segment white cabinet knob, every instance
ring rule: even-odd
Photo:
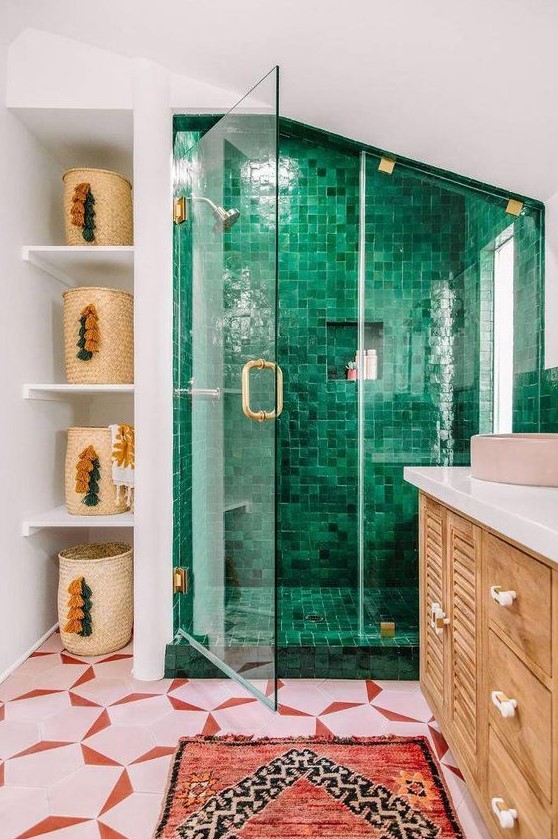
[[[450,623],[450,619],[445,614],[440,604],[434,601],[431,606],[431,618],[430,623],[432,628],[438,636],[442,636],[444,627]]]
[[[503,592],[500,586],[491,586],[490,591],[491,596],[500,606],[507,607],[512,606],[517,596],[516,592],[512,590],[504,591]]]
[[[495,797],[491,801],[491,805],[492,811],[497,818],[502,829],[513,829],[518,816],[517,810],[508,808],[503,799]]]
[[[491,696],[492,701],[503,717],[506,718],[514,717],[517,706],[517,700],[508,698],[502,691],[492,691]]]

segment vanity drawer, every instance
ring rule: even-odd
[[[500,638],[491,630],[489,636],[488,669],[488,696],[490,724],[503,741],[532,784],[550,801],[552,792],[552,748],[550,735],[552,730],[552,695]],[[501,695],[496,698],[501,701],[497,707],[492,700],[493,691],[517,702],[516,709]],[[513,716],[504,716],[503,713],[513,713]]]
[[[488,579],[486,580],[485,595],[488,600],[488,612],[490,621],[506,634],[527,659],[537,665],[547,674],[551,675],[551,569],[489,533],[484,533],[484,549]],[[498,587],[501,593],[514,591],[516,596],[509,606],[496,602],[491,593],[492,587]]]
[[[552,822],[550,814],[531,789],[513,759],[491,726],[489,732],[489,760],[487,794],[487,803],[491,813],[491,826],[495,835],[505,837],[516,837],[516,839],[549,839],[552,835]],[[517,817],[511,829],[503,829],[493,811],[493,799],[502,800],[500,806],[510,808],[516,811]]]

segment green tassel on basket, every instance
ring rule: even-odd
[[[82,608],[84,616],[81,622],[82,628],[78,634],[83,637],[87,637],[92,634],[91,611],[91,595],[92,593],[90,588],[82,578],[81,595],[84,601]]]
[[[86,196],[84,204],[84,225],[82,230],[82,234],[85,241],[90,242],[94,241],[95,237],[95,213],[94,206],[95,200],[90,190],[89,190]]]
[[[90,183],[84,182],[79,184],[75,187],[72,199],[71,216],[72,224],[77,227],[81,228],[83,239],[88,242],[93,242],[95,238],[95,210],[94,208],[95,200],[90,188]]]
[[[67,621],[64,627],[64,632],[74,633],[83,637],[89,637],[92,633],[91,608],[91,597],[92,593],[90,588],[85,582],[84,577],[79,577],[72,581],[67,589],[69,595]]]

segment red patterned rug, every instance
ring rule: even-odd
[[[250,739],[242,736],[185,738],[180,741],[170,774],[164,807],[155,835],[159,839],[298,839],[305,837],[336,839],[371,837],[378,839],[444,839],[463,836],[435,758],[425,737],[382,737],[355,739],[312,738]]]

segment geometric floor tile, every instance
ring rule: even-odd
[[[82,767],[71,776],[52,786],[49,791],[49,800],[52,814],[79,817],[93,819],[98,816],[109,798],[124,769],[119,766],[107,766],[87,765]]]
[[[5,759],[21,752],[37,743],[41,738],[39,726],[37,723],[21,722],[13,722],[4,720],[0,725],[0,758]]]
[[[134,792],[160,794],[160,791],[164,788],[172,760],[172,754],[142,762],[133,764],[128,767],[128,773]]]
[[[146,728],[135,725],[129,726],[115,724],[106,728],[84,741],[84,745],[120,764],[125,765],[132,762],[155,746],[153,737]]]
[[[63,744],[55,748],[39,751],[21,756],[16,756],[6,761],[5,768],[5,786],[38,787],[49,788],[60,781],[65,781],[67,777],[78,770],[83,764],[83,758],[79,744]]]
[[[39,724],[42,740],[67,740],[78,742],[82,740],[100,715],[100,709],[96,706],[88,707],[70,707],[48,716]]]
[[[382,734],[427,735],[435,751],[467,839],[487,839],[487,833],[454,760],[416,682],[324,680],[281,680],[279,692],[279,714],[274,714],[233,680],[165,680],[149,683],[136,681],[132,675],[132,646],[115,654],[86,659],[63,652],[59,633],[55,633],[0,686],[0,820],[0,839],[26,839],[35,836],[56,839],[150,839],[159,814],[172,754],[180,737],[201,734],[241,734],[272,737],[321,735],[370,736]]]

